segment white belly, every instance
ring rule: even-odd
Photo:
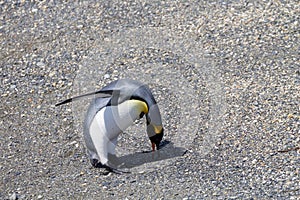
[[[104,165],[107,161],[107,156],[108,152],[114,154],[114,150],[116,145],[118,135],[127,129],[131,125],[132,125],[135,120],[138,119],[141,112],[140,105],[139,105],[141,101],[135,100],[128,100],[116,106],[111,106],[105,107],[99,111],[95,116],[90,126],[90,134],[93,142],[96,149],[101,162]]]

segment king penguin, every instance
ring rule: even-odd
[[[148,86],[138,81],[127,79],[121,79],[112,82],[98,91],[71,98],[56,104],[57,106],[77,100],[84,97],[94,95],[95,98],[93,98],[89,106],[85,117],[83,134],[87,150],[91,163],[95,167],[103,167],[113,171],[115,170],[111,165],[108,155],[115,155],[115,149],[117,144],[118,136],[136,121],[144,116],[146,117],[147,133],[152,145],[152,151],[159,150],[160,143],[163,137],[164,133],[160,111],[155,99]]]

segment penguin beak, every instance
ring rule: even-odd
[[[155,151],[155,143],[152,142],[152,151]]]
[[[161,143],[156,143],[152,142],[152,151],[155,151],[155,146],[157,151],[158,149],[159,151],[159,144]]]
[[[164,133],[163,134],[163,130],[162,128],[161,133],[156,134],[150,137],[149,136],[152,146],[152,151],[155,151],[155,146],[157,151],[158,150],[160,149],[160,143],[163,137]]]

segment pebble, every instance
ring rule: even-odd
[[[12,90],[16,89],[16,85],[11,85],[10,88]]]
[[[45,65],[45,63],[41,62],[37,62],[37,66],[40,67],[44,67]]]
[[[49,73],[49,77],[53,77],[56,73],[56,71],[52,71]]]
[[[17,200],[18,198],[18,197],[16,193],[13,193],[9,198],[9,200]]]
[[[109,74],[105,74],[104,77],[105,79],[109,79],[110,77],[110,75]]]

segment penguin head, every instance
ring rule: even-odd
[[[116,81],[115,83],[114,89],[117,88],[120,93],[116,93],[116,95],[111,98],[116,100],[110,102],[117,104],[129,99],[139,100],[140,101],[145,102],[145,106],[143,103],[143,109],[139,109],[140,113],[138,118],[142,118],[145,114],[147,125],[147,133],[150,140],[152,144],[152,149],[154,152],[156,146],[157,151],[159,148],[159,146],[164,134],[163,131],[162,121],[160,111],[158,106],[148,86],[140,82],[126,79]],[[106,89],[111,89],[110,87]],[[145,107],[146,104],[146,109]]]
[[[152,144],[152,150],[155,151],[155,146],[157,150],[159,150],[159,146],[164,134],[164,130],[162,124],[161,117],[158,106],[157,104],[153,104],[149,109],[148,113],[146,114],[147,128],[147,133],[150,140]]]
[[[160,145],[160,143],[163,137],[164,133],[164,131],[162,127],[161,126],[161,131],[150,137],[149,138],[151,142],[152,146],[152,151],[155,151],[155,146],[157,151],[158,149],[159,151]],[[149,134],[148,129],[152,129],[148,127],[151,127],[151,125],[148,125],[147,130],[149,136]]]

